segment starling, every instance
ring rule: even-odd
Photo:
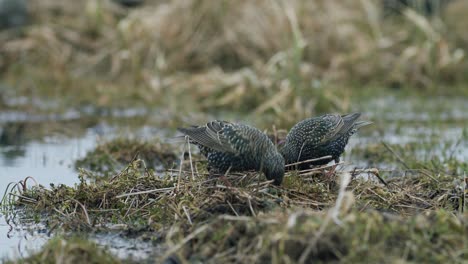
[[[289,164],[327,156],[331,156],[331,158],[311,162],[299,165],[299,169],[306,169],[313,165],[321,165],[326,164],[332,160],[338,163],[347,143],[349,139],[360,127],[368,125],[372,123],[367,121],[357,121],[361,114],[358,113],[344,115],[328,114],[317,117],[305,119],[293,126],[287,136],[283,147],[280,152],[285,159],[286,164]]]
[[[212,121],[204,125],[177,129],[188,137],[195,144],[199,147],[201,153],[207,158],[209,170],[224,173],[228,171],[240,171],[253,170],[263,172],[268,180],[274,180],[274,185],[280,185],[284,175],[284,159],[270,139],[266,135],[256,128],[242,124],[236,124],[224,121]]]

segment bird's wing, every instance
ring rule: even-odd
[[[343,119],[342,116],[335,114],[329,114],[324,116],[320,122],[322,122],[321,127],[321,133],[319,133],[319,140],[318,145],[324,144],[335,138],[343,128],[345,124]]]
[[[178,128],[178,130],[187,136],[192,140],[199,144],[204,146],[218,151],[235,153],[236,151],[232,146],[227,137],[223,134],[225,126],[232,126],[232,124],[228,122],[215,120],[210,122],[203,126],[195,127],[182,128]]]
[[[354,113],[350,114],[344,115],[341,116],[343,121],[343,123],[336,132],[329,140],[334,140],[341,136],[350,132],[350,130],[356,129],[356,123],[357,119],[361,116],[361,113]]]
[[[333,118],[330,118],[330,120],[334,126],[327,135],[321,142],[321,144],[325,144],[331,141],[335,140],[344,134],[348,133],[351,130],[355,128],[356,120],[360,117],[361,113],[351,113],[353,114],[341,115],[343,116],[337,115],[333,115]]]

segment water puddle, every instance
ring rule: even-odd
[[[74,138],[60,139],[49,137],[39,141],[33,140],[22,145],[5,145],[0,148],[0,163],[2,168],[0,171],[0,188],[3,192],[11,182],[17,182],[31,176],[40,184],[47,186],[51,183],[56,184],[74,185],[78,180],[73,164],[74,160],[82,157],[90,150],[94,148],[96,144],[96,140],[99,136],[94,130],[90,129],[83,136]],[[9,225],[4,217],[0,217],[0,257],[12,258],[13,257],[21,257],[40,248],[49,238],[43,228],[35,224],[30,226],[18,225],[13,224]]]
[[[142,114],[142,112],[126,111],[114,111],[112,115],[122,115],[123,124],[109,124],[104,121],[100,123],[90,122],[82,122],[78,115],[65,114],[44,116],[21,113],[0,113],[0,188],[2,195],[10,183],[22,180],[29,176],[33,177],[34,181],[28,181],[28,185],[36,183],[45,186],[63,184],[72,186],[78,182],[77,172],[74,165],[75,161],[85,156],[87,152],[94,149],[98,143],[120,136],[147,139],[157,137],[167,137],[167,132],[149,125],[140,124],[129,129],[127,119]],[[21,224],[9,222],[0,213],[0,259],[23,257],[38,250],[46,242],[51,238],[48,232],[42,224],[28,224],[28,219],[22,219]],[[151,243],[114,234],[94,234],[89,237],[102,245],[108,246],[110,251],[120,257],[138,259],[152,252],[154,247]],[[54,129],[43,131],[45,126]]]
[[[13,223],[7,223],[4,217],[0,217],[0,258],[5,259],[13,259],[27,257],[30,253],[38,251],[50,238],[45,227],[39,224],[27,224],[23,223],[19,224]]]
[[[453,158],[461,162],[468,160],[468,98],[447,98],[443,97],[429,98],[399,98],[392,96],[375,98],[362,105],[360,111],[364,113],[364,119],[370,119],[374,124],[359,131],[358,135],[351,138],[343,158],[349,162],[360,167],[377,166],[384,169],[400,169],[402,164],[381,162],[375,164],[352,154],[354,149],[364,149],[370,145],[378,146],[383,151],[389,152],[382,143],[390,145],[404,146],[409,144],[416,145],[418,149],[413,154],[415,159],[428,161],[435,157],[443,161]]]
[[[134,238],[130,237],[117,233],[102,233],[100,234],[94,234],[90,236],[90,239],[99,244],[108,248],[111,253],[115,256],[122,259],[130,259],[138,261],[150,258],[152,256],[156,256],[157,252],[161,251],[159,248],[149,241],[146,241],[139,238]]]

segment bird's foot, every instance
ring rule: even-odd
[[[228,172],[223,172],[219,170],[213,168],[209,168],[208,170],[209,174],[209,179],[213,179],[220,180],[228,187],[232,187],[232,183],[229,181],[227,177],[226,177]]]
[[[335,174],[337,166],[340,164],[336,163],[331,167],[330,171],[327,172],[327,177],[333,176]]]
[[[232,185],[230,181],[229,181],[225,175],[223,175],[219,177],[220,180],[224,182],[224,184],[228,187],[232,187]]]

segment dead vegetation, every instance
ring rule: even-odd
[[[400,177],[388,178],[376,169],[348,171],[336,170],[335,165],[301,172],[290,172],[281,187],[276,187],[265,181],[262,175],[251,173],[216,177],[208,176],[201,164],[190,170],[171,170],[162,175],[145,168],[143,160],[135,160],[119,173],[107,180],[91,183],[85,181],[81,172],[81,182],[73,188],[62,185],[45,188],[41,186],[23,187],[6,194],[2,202],[4,213],[23,208],[25,213],[47,215],[47,225],[53,230],[76,230],[99,231],[122,229],[154,234],[162,240],[165,250],[160,259],[170,258],[183,259],[190,261],[233,262],[243,261],[270,262],[321,260],[355,261],[362,257],[381,262],[383,258],[426,261],[432,258],[448,261],[459,261],[467,257],[463,244],[466,240],[467,223],[466,214],[466,179],[461,178],[454,182],[454,176],[429,174],[423,170],[400,171]],[[379,253],[390,248],[390,253],[383,255]]]
[[[167,239],[175,252],[170,258],[178,262],[231,263],[247,262],[258,263],[345,263],[369,262],[374,263],[392,263],[400,261],[431,262],[452,262],[456,263],[466,261],[466,239],[465,235],[468,230],[466,215],[453,216],[450,212],[440,210],[406,218],[397,215],[381,213],[374,211],[361,211],[353,210],[343,215],[338,224],[330,220],[326,211],[298,210],[300,211],[274,212],[262,214],[257,217],[234,217],[220,216],[205,224],[200,224],[191,229],[191,233],[182,232],[175,226]]]
[[[4,44],[0,49],[0,68],[4,69],[3,79],[15,86],[15,90],[4,92],[8,96],[31,94],[60,97],[66,104],[92,104],[100,106],[124,106],[129,104],[160,105],[178,112],[199,110],[234,109],[256,114],[274,113],[280,123],[328,110],[349,111],[349,94],[363,87],[400,87],[454,94],[458,93],[457,85],[466,80],[465,72],[468,66],[465,59],[466,33],[459,25],[459,10],[467,10],[460,0],[451,2],[440,16],[426,17],[410,9],[404,10],[401,16],[384,18],[379,1],[256,1],[217,2],[197,0],[183,1],[148,1],[146,5],[133,9],[124,9],[109,1],[87,1],[60,3],[48,1],[31,1],[35,11],[32,24],[18,33],[8,31],[0,33],[0,38]],[[180,18],[174,23],[173,17]]]

